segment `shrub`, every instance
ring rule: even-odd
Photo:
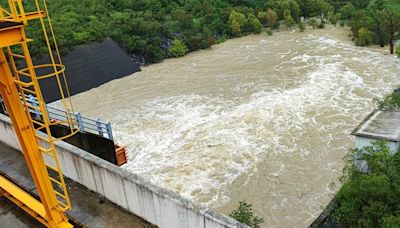
[[[306,28],[305,27],[304,23],[302,22],[301,21],[298,25],[298,29],[299,27],[300,32],[304,32]]]
[[[246,201],[241,201],[240,203],[239,201],[239,206],[237,210],[232,211],[230,215],[229,216],[240,222],[249,226],[253,228],[259,228],[260,224],[264,223],[264,219],[254,216],[254,213],[251,204],[246,203]]]
[[[268,28],[267,28],[265,32],[266,32],[266,34],[270,36],[274,34],[273,33],[272,29]]]
[[[338,22],[342,16],[340,13],[335,13],[337,14],[330,14],[328,19],[331,24],[335,26],[336,26]]]
[[[394,110],[400,108],[400,93],[398,92],[394,92],[394,93],[389,95],[382,99],[375,99],[376,103],[377,101],[378,109],[383,110]]]
[[[319,24],[317,19],[313,17],[314,18],[310,18],[308,21],[308,25],[312,27],[314,29],[316,29],[317,28]]]
[[[395,52],[398,57],[400,58],[400,46],[399,44],[396,48]]]
[[[185,55],[188,51],[188,48],[184,42],[179,39],[174,39],[172,42],[172,44],[169,50],[171,55],[175,57],[181,57]]]
[[[359,29],[358,33],[358,37],[356,41],[356,45],[361,46],[366,46],[372,43],[374,38],[374,34],[366,28],[364,27],[360,29]]]
[[[284,15],[284,20],[285,18],[284,22],[288,29],[293,26],[295,22],[292,16],[291,15],[289,10],[285,10]]]

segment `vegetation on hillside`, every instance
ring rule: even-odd
[[[378,44],[382,45],[389,44],[394,52],[394,42],[397,38],[400,27],[400,0],[256,0],[250,1],[228,0],[183,0],[179,1],[165,0],[95,0],[91,1],[71,0],[67,1],[57,0],[48,1],[54,26],[63,52],[67,52],[76,45],[88,43],[110,37],[116,41],[127,52],[143,58],[149,63],[157,62],[169,57],[177,57],[187,52],[207,48],[228,38],[261,32],[263,27],[267,27],[268,31],[277,28],[282,24],[291,27],[300,22],[302,16],[309,21],[309,26],[323,28],[326,22],[345,24],[350,25],[356,44],[361,45]],[[33,43],[31,52],[35,55],[44,54],[43,45],[43,40],[37,39]],[[28,32],[31,36],[36,37],[38,23],[33,23]],[[182,49],[177,54],[173,51],[176,47],[178,40]],[[34,0],[27,3],[33,6]]]
[[[349,157],[348,167],[345,170],[345,181],[346,181],[336,196],[336,201],[337,205],[333,212],[334,219],[344,227],[369,227],[373,228],[378,227],[400,227],[400,153],[391,153],[388,147],[384,141],[377,141],[371,146],[353,150]],[[359,161],[365,160],[368,165],[368,173],[360,172],[358,167],[355,164]]]

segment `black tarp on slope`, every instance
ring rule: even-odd
[[[108,38],[101,42],[78,46],[68,54],[62,57],[63,64],[66,66],[66,75],[71,94],[71,96],[95,88],[112,80],[124,77],[140,70],[140,65],[131,60],[118,45],[114,41]],[[53,76],[52,78],[40,80],[40,83],[43,95],[46,102],[51,102],[61,99],[56,80]],[[45,58],[37,61],[34,61],[36,66],[38,64],[50,63],[49,58]],[[45,73],[46,69],[44,70],[38,70],[36,73],[41,74]]]

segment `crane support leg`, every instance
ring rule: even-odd
[[[39,195],[40,202],[27,193],[0,175],[0,194],[2,194],[15,203],[30,214],[35,216],[38,220],[48,227],[73,227],[68,221],[62,210],[59,207],[43,158],[40,151],[34,128],[22,103],[6,58],[3,48],[0,48],[0,92],[14,127],[17,136],[21,145],[21,148]],[[21,40],[23,42],[23,36]]]

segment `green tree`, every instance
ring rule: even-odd
[[[341,17],[341,14],[339,13],[331,13],[330,15],[329,13],[328,19],[331,24],[335,26],[336,26]]]
[[[181,57],[185,55],[188,51],[188,48],[184,42],[179,39],[174,39],[172,42],[172,44],[169,50],[172,56],[177,57]]]
[[[361,28],[358,32],[358,37],[356,43],[359,46],[367,46],[371,44],[373,42],[374,34],[366,28]]]
[[[394,42],[397,38],[397,35],[400,29],[400,8],[398,5],[400,1],[394,0],[376,0],[371,2],[367,9],[369,11],[370,17],[374,19],[375,24],[369,28],[376,33],[376,43],[380,44],[383,47],[386,43],[390,43],[390,53],[393,54],[394,52]]]
[[[364,9],[359,9],[355,11],[352,18],[348,21],[348,24],[351,28],[351,30],[356,41],[358,39],[359,31],[362,28],[366,28],[371,31],[372,29],[372,32],[375,24],[375,23],[374,19],[370,16],[370,12],[368,10]]]
[[[396,54],[400,59],[400,46],[399,44],[396,48]]]
[[[249,32],[256,33],[260,33],[261,31],[262,25],[258,19],[256,18],[254,14],[249,14],[246,24],[249,30]]]
[[[245,15],[234,10],[232,10],[229,17],[229,24],[232,34],[237,36],[241,34],[242,32],[242,30],[246,23],[247,22],[246,17]]]
[[[300,32],[304,32],[306,28],[304,23],[302,22],[301,21],[298,25],[298,27],[300,31]]]
[[[275,25],[277,20],[277,15],[275,11],[269,8],[267,11],[267,20],[268,26],[272,28],[276,26]]]
[[[325,24],[325,18],[329,13],[333,11],[333,7],[327,1],[323,0],[316,0],[317,13],[320,15],[321,20],[321,24]]]
[[[351,2],[348,2],[347,4],[343,6],[340,10],[341,15],[342,15],[341,19],[346,20],[348,20],[352,18],[356,9],[355,8]]]
[[[251,204],[246,203],[246,201],[243,201],[239,202],[239,208],[231,212],[229,216],[240,222],[249,226],[253,228],[259,228],[260,224],[264,223],[264,220],[254,215],[253,209]]]
[[[298,20],[300,15],[300,8],[298,4],[295,0],[281,0],[283,1],[279,1],[277,5],[278,15],[281,18],[285,19],[285,12],[289,12],[292,18],[296,20]]]
[[[293,26],[295,22],[289,11],[290,10],[286,10],[284,14],[284,20],[285,20],[284,22],[288,29]]]
[[[394,43],[397,37],[398,33],[400,29],[400,0],[386,0],[384,6],[384,12],[386,13],[388,21],[388,29],[389,37],[390,53],[394,55]]]
[[[372,8],[370,9],[372,18],[374,19],[375,23],[374,27],[370,28],[375,32],[376,36],[375,42],[381,46],[383,48],[385,44],[389,43],[389,34],[387,33],[388,23],[388,16],[384,10],[383,11],[380,7],[378,8]]]
[[[261,25],[265,25],[263,26],[267,25],[267,12],[263,11],[259,11],[261,12],[258,12],[257,16],[258,20],[263,24]]]

